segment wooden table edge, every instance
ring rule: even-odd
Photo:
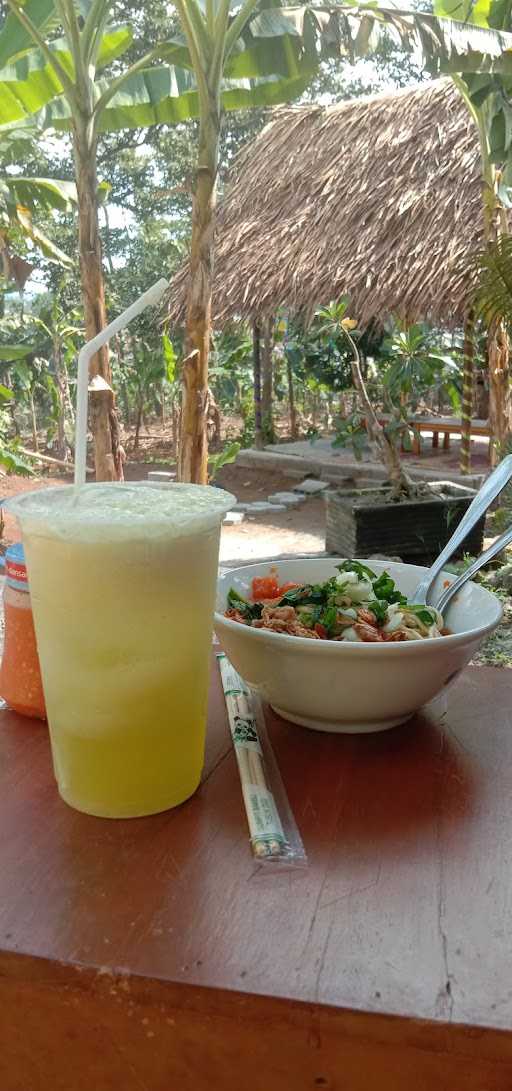
[[[462,1062],[471,1060],[509,1066],[512,1075],[512,1035],[498,1028],[415,1018],[407,1015],[337,1007],[333,1005],[199,985],[186,981],[169,981],[105,967],[94,968],[78,963],[58,963],[38,956],[0,951],[0,1024],[14,993],[32,1004],[44,993],[54,997],[73,994],[91,999],[95,1010],[105,1012],[120,1004],[186,1019],[195,1016],[223,1024],[222,1034],[229,1033],[229,1024],[247,1023],[256,1035],[265,1034],[269,1027],[294,1030],[300,1034],[334,1037],[338,1047],[361,1043],[384,1048],[410,1049]],[[16,1019],[21,1018],[21,1011],[16,1007]]]

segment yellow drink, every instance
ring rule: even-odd
[[[233,498],[219,490],[188,486],[113,485],[86,485],[77,495],[70,486],[23,495],[12,505],[21,519],[57,784],[64,800],[81,811],[105,817],[128,817],[154,813],[181,803],[197,789],[203,765],[212,625],[221,517]]]

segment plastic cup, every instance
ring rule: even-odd
[[[19,495],[8,502],[9,509],[18,516],[23,534],[34,619],[50,731],[54,768],[60,796],[73,808],[100,817],[125,818],[158,813],[185,801],[199,786],[203,763],[213,616],[221,519],[235,499],[221,489],[190,485],[115,484],[53,487]]]

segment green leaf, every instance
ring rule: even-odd
[[[475,301],[475,305],[479,314],[489,323],[495,319],[503,319],[512,329],[512,236],[504,235],[475,258],[479,277],[479,281]]]
[[[18,177],[6,175],[2,179],[3,183],[7,186],[13,198],[16,202],[26,206],[36,204],[45,209],[50,209],[62,211],[67,211],[77,203],[76,185],[70,181],[42,178]]]
[[[435,15],[448,18],[453,19],[483,27],[489,27],[489,14],[493,4],[493,0],[434,0],[433,10]]]
[[[337,629],[337,624],[338,608],[334,605],[327,607],[321,614],[319,619],[321,623],[325,628],[329,636],[333,636]]]
[[[170,339],[166,333],[162,333],[162,345],[166,370],[166,375],[167,381],[171,384],[175,382],[177,369],[177,357],[174,348]]]
[[[21,475],[31,476],[35,476],[34,471],[30,465],[17,453],[15,446],[0,442],[0,463],[4,465],[9,472]]]
[[[366,608],[371,611],[374,615],[378,624],[383,625],[387,622],[388,602],[385,600],[376,599],[369,602],[368,603]]]
[[[16,213],[17,219],[24,235],[31,240],[48,259],[66,267],[72,267],[73,263],[71,259],[57,246],[52,242],[44,232],[33,223],[30,209],[17,206]]]
[[[385,571],[373,582],[373,589],[376,599],[386,601],[390,604],[398,603],[399,604],[405,604],[407,600],[396,588],[395,584],[389,573]]]
[[[38,48],[33,48],[0,70],[0,125],[21,119],[36,114],[61,95],[63,89],[60,81],[44,55]],[[133,33],[130,27],[108,27],[103,36],[97,64],[98,69],[104,68],[124,53],[132,45]],[[61,38],[47,43],[50,49],[67,73],[73,78],[74,72],[73,59],[65,40]]]
[[[436,614],[424,606],[420,605],[407,603],[407,610],[415,614],[424,625],[430,626],[436,622]]]
[[[0,361],[5,362],[11,362],[22,359],[34,352],[34,346],[25,344],[14,344],[12,345],[0,345]]]
[[[209,457],[208,462],[210,468],[210,475],[213,479],[224,465],[231,464],[235,462],[241,447],[240,442],[232,442],[226,446],[220,453]]]
[[[261,616],[263,607],[261,603],[250,603],[239,594],[234,588],[230,588],[227,595],[227,602],[229,607],[238,611],[249,623],[253,620],[258,620]]]
[[[347,560],[336,566],[336,568],[340,573],[347,572],[355,572],[360,579],[373,581],[377,578],[375,572],[365,565],[360,562],[353,560]]]
[[[242,36],[227,61],[221,98],[223,108],[231,110],[280,104],[300,95],[309,83],[323,57],[354,56],[359,48],[363,55],[382,30],[391,27],[409,52],[421,46],[426,66],[433,72],[499,70],[505,50],[512,50],[512,36],[474,25],[453,22],[424,13],[398,12],[392,8],[368,8],[360,11],[355,4],[348,17],[345,11],[315,7],[265,8],[249,20]],[[198,99],[189,56],[183,41],[178,39],[162,44],[162,55],[184,66],[160,65],[129,76],[103,111],[98,123],[101,131],[147,126],[159,123],[173,124],[198,116]],[[70,129],[69,105],[62,99],[60,82],[42,54],[36,48],[16,58],[11,66],[0,71],[0,124],[39,113],[42,125]],[[98,62],[103,67],[126,50],[131,42],[131,28],[107,28]],[[49,45],[70,75],[74,66],[65,42],[61,39]],[[98,96],[110,87],[108,79],[97,83]]]
[[[0,384],[0,396],[4,401],[8,401],[12,400],[14,396],[13,392],[6,387],[2,384]]]
[[[2,25],[0,32],[0,68],[4,67],[12,57],[24,50],[33,47],[33,38],[22,25],[14,13],[9,12]],[[41,32],[46,32],[57,22],[54,0],[28,0],[23,6],[26,14]]]

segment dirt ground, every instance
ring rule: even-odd
[[[322,553],[325,547],[325,518],[324,503],[321,498],[310,498],[297,508],[270,516],[263,515],[244,519],[240,525],[222,527],[220,561],[228,566],[280,556]],[[291,490],[298,480],[279,473],[272,473],[226,465],[219,473],[216,483],[232,493],[241,501],[264,500],[271,492]],[[480,650],[475,662],[490,665],[512,667],[512,601],[508,594],[503,594],[504,606],[504,621]],[[4,474],[0,479],[0,509],[3,501],[20,492],[43,487],[71,483],[72,476],[50,472],[34,479]],[[129,461],[125,467],[126,480],[145,480],[150,470],[170,468],[169,463],[152,461]],[[20,537],[16,520],[3,508],[4,530],[0,542],[0,552]]]
[[[321,499],[313,498],[306,501],[298,508],[273,515],[247,518],[238,526],[223,526],[221,545],[221,562],[228,563],[255,561],[282,554],[321,553],[325,547],[325,522],[324,505]],[[232,493],[241,501],[265,500],[270,492],[290,490],[298,481],[282,474],[271,474],[226,465],[219,473],[215,482]],[[36,478],[29,478],[12,475],[4,475],[0,481],[0,502],[20,492],[38,488],[71,483],[72,476],[52,472]],[[149,471],[160,469],[169,470],[169,463],[152,462],[127,462],[125,469],[126,480],[145,480]],[[0,548],[5,548],[20,537],[15,518],[3,508],[4,531]]]

